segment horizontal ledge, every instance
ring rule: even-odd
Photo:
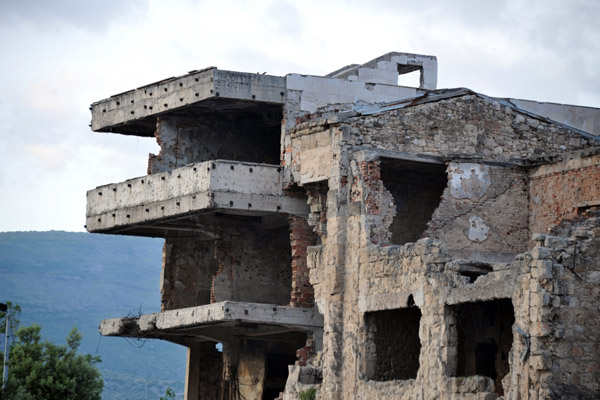
[[[223,302],[142,315],[138,317],[128,317],[102,320],[98,331],[104,336],[113,336],[170,339],[168,338],[203,336],[200,329],[205,328],[213,331],[217,328],[224,328],[226,332],[252,323],[254,329],[263,328],[263,331],[246,335],[256,337],[277,334],[294,331],[299,332],[308,332],[323,328],[323,316],[315,309],[308,309],[277,305],[239,302],[225,301]],[[194,328],[200,333],[194,335]]]

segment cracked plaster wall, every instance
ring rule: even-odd
[[[509,261],[517,254],[526,250],[529,237],[528,222],[528,183],[526,173],[516,168],[510,168],[471,163],[456,163],[452,162],[448,164],[448,185],[444,191],[440,204],[434,212],[423,236],[438,239],[444,243],[452,255],[459,258],[479,259],[485,261]]]

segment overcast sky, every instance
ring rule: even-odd
[[[0,138],[3,160],[0,170],[0,231],[31,230],[84,231],[86,189],[146,174],[148,152],[159,152],[154,140],[90,132],[90,103],[148,83],[207,67],[283,75],[292,72],[321,75],[351,63],[362,63],[392,50],[438,56],[438,88],[465,87],[493,96],[510,97],[600,107],[600,2],[596,0],[451,1],[349,0],[252,1],[64,0],[0,0]]]

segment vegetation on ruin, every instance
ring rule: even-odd
[[[57,345],[46,340],[42,341],[41,326],[35,324],[18,328],[20,312],[20,306],[8,303],[9,321],[9,333],[14,331],[14,338],[10,344],[8,370],[8,377],[4,390],[0,391],[0,399],[21,400],[49,400],[53,399],[76,400],[100,400],[103,387],[103,381],[100,373],[95,365],[101,361],[100,357],[77,353],[83,336],[75,327],[70,332],[66,339],[66,344]],[[0,321],[3,335],[6,327],[6,312],[0,312]]]

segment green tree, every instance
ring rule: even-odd
[[[9,301],[6,302],[9,315],[10,313],[9,322],[9,332],[14,332],[17,328],[19,324],[20,318],[21,309],[19,305],[16,305]],[[0,311],[0,334],[4,335],[6,328],[6,316],[7,312],[3,311]],[[0,349],[1,352],[4,349]]]
[[[176,395],[174,391],[174,390],[169,387],[168,386],[165,393],[165,397],[163,397],[161,396],[159,400],[174,400],[176,399]]]
[[[17,328],[15,339],[10,347],[9,368],[9,375],[5,390],[0,395],[0,400],[100,400],[104,382],[95,364],[101,361],[98,356],[94,357],[76,353],[81,343],[82,334],[74,327],[66,339],[66,345],[57,345],[48,341],[43,341],[40,333],[41,327],[35,323],[30,326]],[[5,324],[3,317],[0,323]]]

